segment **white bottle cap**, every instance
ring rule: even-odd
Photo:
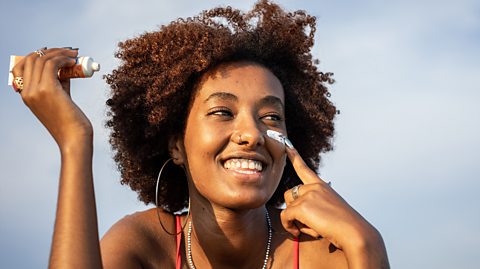
[[[99,71],[100,69],[100,64],[96,62],[92,62],[91,67],[93,71]]]

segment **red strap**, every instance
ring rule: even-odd
[[[294,269],[298,269],[299,267],[299,239],[300,238],[296,237],[294,239]]]
[[[181,255],[180,251],[181,247],[182,235],[181,220],[180,215],[178,215],[174,216],[176,217],[176,269],[181,269],[182,265],[181,264]]]

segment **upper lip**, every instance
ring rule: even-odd
[[[226,155],[220,158],[222,163],[223,164],[226,160],[231,159],[248,159],[258,161],[262,163],[263,165],[267,164],[267,161],[265,157],[261,154],[257,152],[250,152],[241,151],[237,152],[233,152]]]

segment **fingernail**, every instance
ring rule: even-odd
[[[293,149],[294,147],[290,140],[289,139],[285,137],[284,140],[285,138],[285,144],[288,148]]]
[[[79,48],[72,48],[72,50],[79,50]]]

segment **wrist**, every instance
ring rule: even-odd
[[[344,249],[350,269],[386,269],[390,268],[384,242],[382,237],[378,231],[372,226],[370,229],[362,231],[361,233],[353,237],[349,241],[349,245]]]
[[[69,138],[68,142],[66,142],[59,144],[59,149],[62,157],[74,156],[78,157],[79,156],[92,156],[93,152],[93,133],[91,134],[85,133],[87,134],[77,134]]]

